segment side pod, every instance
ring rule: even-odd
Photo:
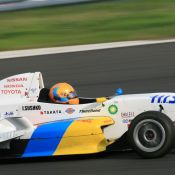
[[[55,155],[83,154],[94,153],[100,152],[106,150],[106,147],[111,144],[106,139],[103,133],[102,128],[109,125],[113,124],[114,122],[111,118],[107,117],[93,117],[89,118],[84,118],[79,120],[75,120],[70,126],[64,135],[54,154]]]
[[[68,120],[56,122],[40,125],[34,132],[26,147],[26,148],[22,157],[29,157],[50,156],[63,155],[80,154],[97,153],[106,150],[106,147],[111,143],[107,141],[102,130],[103,127],[113,124],[115,122],[109,117],[87,117],[76,120]]]

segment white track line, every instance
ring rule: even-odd
[[[124,47],[137,46],[154,44],[158,44],[175,42],[175,39],[171,39],[167,40],[154,40],[136,41],[128,41],[118,42],[106,43],[96,44],[82,45],[72,46],[58,47],[48,48],[34,49],[26,50],[8,51],[4,51],[0,52],[0,59],[18,58],[21,57],[35,56],[52,54],[67,53],[71,52],[88,51],[94,50],[107,49]]]

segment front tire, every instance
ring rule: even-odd
[[[162,156],[169,152],[171,149],[173,144],[174,134],[174,127],[173,123],[165,114],[155,111],[149,111],[141,114],[136,117],[131,123],[130,127],[128,131],[129,143],[130,141],[131,146],[136,152],[137,153],[144,158],[157,158]]]

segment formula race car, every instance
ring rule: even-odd
[[[175,103],[175,93],[155,93],[145,94],[123,95],[117,95],[109,97],[94,98],[80,98],[80,104],[76,105],[60,104],[50,103],[48,95],[49,89],[45,89],[41,72],[34,73],[25,73],[6,78],[0,81],[0,151],[4,155],[23,158],[30,157],[53,156],[62,155],[85,154],[95,153],[105,151],[109,145],[115,142],[117,143],[120,138],[125,135],[131,147],[140,155],[145,158],[156,158],[164,155],[172,149],[174,139]]]

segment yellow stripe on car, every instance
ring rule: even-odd
[[[101,127],[109,125],[114,124],[114,121],[109,117],[87,117],[89,118],[84,118],[77,120],[76,120],[70,125],[59,144],[55,152],[54,151],[54,155],[59,155],[78,154],[93,153],[100,152],[106,150],[106,148],[110,143],[105,139],[104,134]]]

